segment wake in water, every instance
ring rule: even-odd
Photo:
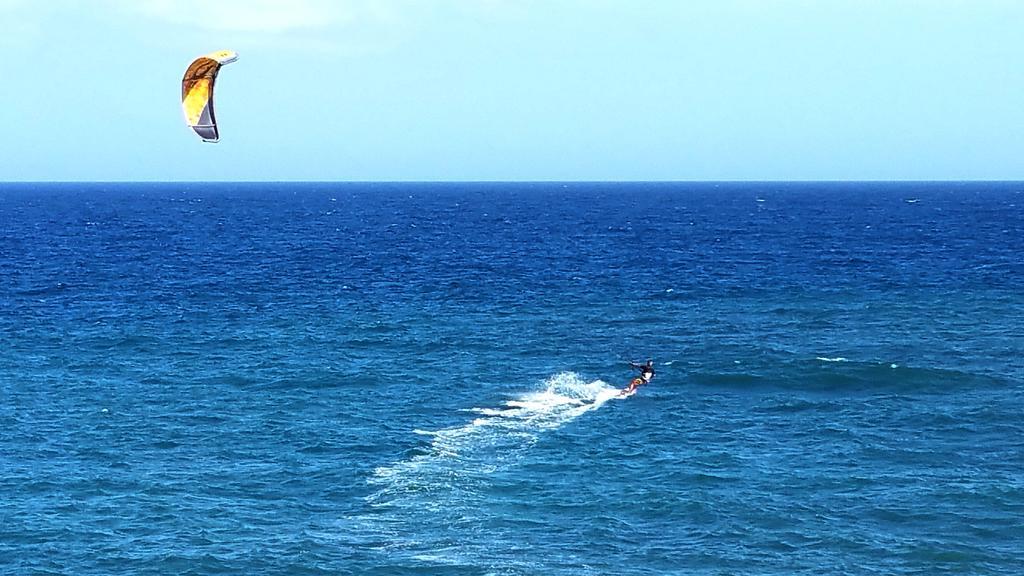
[[[343,540],[383,554],[391,563],[403,557],[413,564],[423,563],[449,565],[491,565],[495,549],[513,549],[517,544],[515,536],[495,532],[494,496],[503,492],[502,483],[508,480],[499,474],[521,461],[529,449],[536,444],[543,432],[558,428],[618,397],[620,390],[598,380],[587,382],[574,373],[560,373],[547,380],[542,390],[521,395],[495,408],[473,408],[466,411],[478,415],[464,425],[435,431],[415,430],[417,434],[430,438],[430,444],[413,457],[376,469],[368,483],[379,488],[366,498],[366,512],[346,518]]]
[[[600,380],[586,382],[574,373],[561,373],[547,379],[544,390],[528,393],[508,401],[498,408],[474,408],[469,411],[480,415],[467,424],[437,431],[415,430],[417,434],[431,437],[430,445],[424,453],[394,464],[376,469],[370,483],[382,486],[381,490],[369,497],[370,503],[382,505],[394,504],[396,499],[443,489],[459,489],[456,479],[464,479],[466,488],[483,475],[494,473],[517,459],[537,441],[541,432],[557,428],[588,412],[599,408],[611,399],[619,398],[620,390]]]

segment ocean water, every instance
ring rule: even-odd
[[[0,574],[590,575],[691,574],[1022,574],[1024,558],[1024,183],[766,184],[246,184],[0,184]],[[631,398],[615,396],[632,375],[626,360],[654,359],[658,376]]]

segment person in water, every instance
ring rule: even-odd
[[[640,386],[648,384],[655,374],[653,360],[648,360],[647,364],[638,364],[633,362],[629,362],[631,367],[640,371],[640,375],[632,380],[625,390],[623,390],[622,394],[628,394],[633,392]]]

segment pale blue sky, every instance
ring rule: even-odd
[[[1009,0],[663,0],[0,0],[0,76],[4,77],[0,180],[689,180],[1024,179],[1024,2]],[[215,95],[222,142],[205,145],[184,125],[179,105],[181,73],[193,57],[218,49],[236,49],[241,59],[222,70]]]

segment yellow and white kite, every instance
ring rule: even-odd
[[[188,67],[182,80],[182,107],[186,122],[205,142],[218,142],[219,134],[214,113],[214,85],[221,66],[235,61],[239,58],[235,51],[221,50],[196,58]]]

